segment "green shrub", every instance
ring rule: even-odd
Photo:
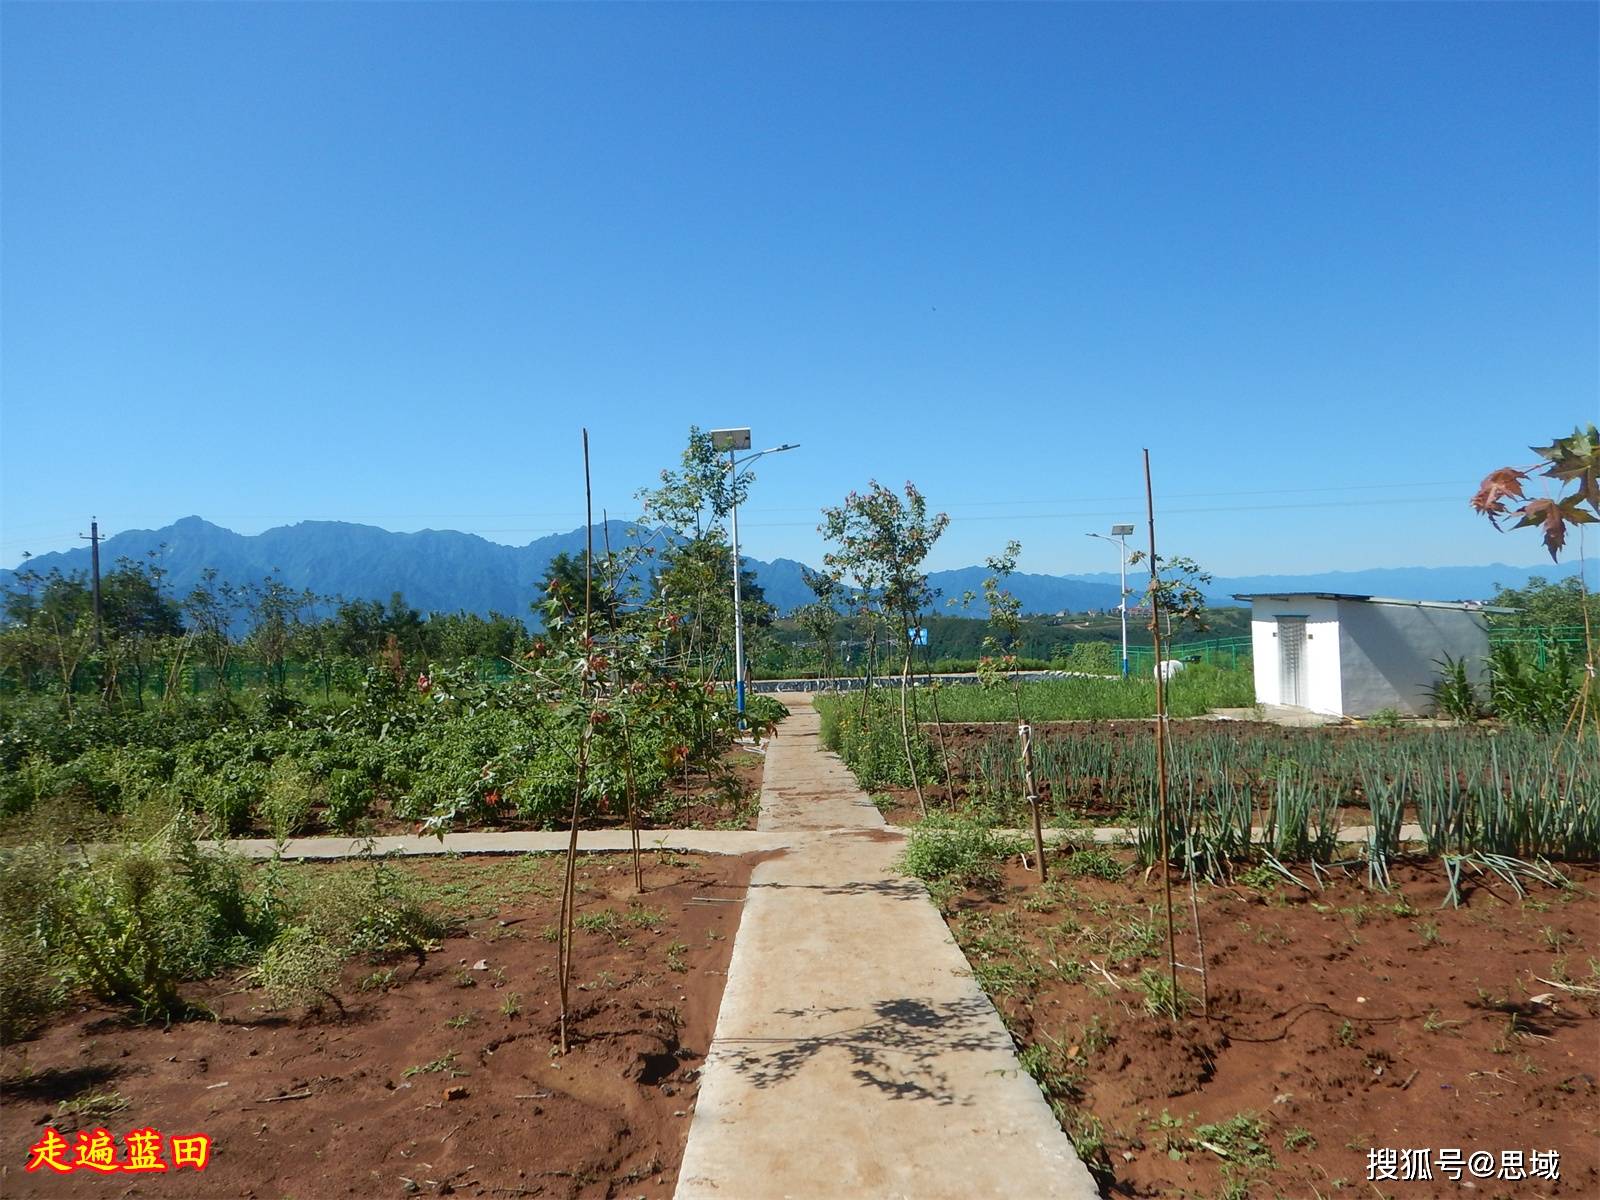
[[[0,890],[0,927],[6,938],[3,1022],[8,1029],[22,1029],[65,992],[83,986],[105,1001],[132,1009],[142,1019],[176,1019],[192,1013],[178,986],[185,980],[203,978],[255,957],[276,931],[276,915],[263,909],[263,894],[250,890],[248,869],[238,857],[199,849],[180,821],[162,837],[145,844],[120,846],[89,861],[69,861],[49,846],[36,845],[8,852]]]
[[[329,776],[327,788],[328,801],[327,818],[330,825],[342,833],[354,833],[368,816],[374,796],[372,781],[356,769],[336,769]]]
[[[747,697],[746,712],[747,720],[753,725],[771,727],[789,715],[789,709],[775,697],[764,693],[754,693]]]
[[[1504,644],[1492,647],[1488,663],[1490,675],[1490,706],[1494,713],[1509,724],[1542,729],[1559,728],[1570,716],[1586,685],[1586,672],[1582,663],[1574,658],[1564,643],[1558,643],[1542,666],[1525,660],[1516,647]]]
[[[1102,641],[1074,643],[1059,664],[1064,670],[1100,675],[1116,675],[1120,673],[1120,649],[1111,643]]]
[[[317,880],[302,900],[301,922],[343,955],[361,954],[376,955],[404,952],[421,955],[432,941],[446,932],[443,921],[430,910],[416,881],[386,859],[368,851],[352,869],[336,870]]]
[[[276,838],[285,839],[300,831],[309,821],[316,806],[326,801],[328,787],[289,758],[279,758],[269,770],[261,803],[261,816],[266,827]]]
[[[54,854],[40,847],[26,847],[7,852],[0,878],[0,1044],[13,1042],[32,1033],[59,1005],[62,988],[51,968],[47,922],[48,904],[41,902],[55,891],[62,866]]]
[[[1441,669],[1440,677],[1429,689],[1435,712],[1460,724],[1474,722],[1481,714],[1481,705],[1476,688],[1468,676],[1466,659],[1446,655],[1438,662]]]
[[[909,835],[898,869],[927,883],[957,883],[967,886],[990,886],[998,882],[1002,862],[1012,854],[1020,853],[1026,846],[1021,838],[1004,835],[971,818],[942,813],[931,813]]]
[[[47,954],[42,944],[27,932],[0,926],[0,1045],[9,1044],[30,1035],[58,1006],[58,988],[49,970]]]
[[[877,690],[865,703],[865,713],[861,696],[820,697],[816,703],[821,717],[823,745],[839,754],[864,790],[873,791],[888,786],[910,786],[912,781],[907,762],[898,696]],[[913,714],[910,735],[912,755],[920,780],[932,779],[936,769],[935,750]]]
[[[266,992],[271,1006],[278,1009],[302,1007],[312,1011],[321,1009],[325,1001],[331,1001],[342,1013],[343,1007],[334,991],[340,980],[342,957],[318,930],[302,925],[293,925],[284,929],[267,947],[251,974],[251,979]]]
[[[1066,875],[1073,878],[1091,877],[1113,881],[1120,880],[1126,873],[1124,866],[1111,851],[1103,848],[1087,848],[1073,851],[1065,859],[1062,865]]]
[[[132,1008],[141,1019],[187,1017],[191,1008],[180,994],[182,943],[192,935],[185,929],[192,912],[159,855],[146,848],[123,849],[63,875],[62,886],[50,915],[68,971],[68,980],[89,988],[99,999]]]

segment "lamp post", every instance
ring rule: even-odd
[[[1110,541],[1119,546],[1121,579],[1119,602],[1119,610],[1121,630],[1121,675],[1127,679],[1129,670],[1126,599],[1127,595],[1126,578],[1127,552],[1125,538],[1134,532],[1134,526],[1130,524],[1113,524],[1109,534],[1089,533],[1085,535]]]
[[[728,451],[728,461],[725,470],[729,472],[730,489],[734,498],[731,507],[731,525],[735,635],[735,687],[737,708],[742,724],[746,706],[744,657],[742,623],[742,592],[737,510],[737,468],[753,462],[764,455],[796,449],[799,444],[786,444],[768,448],[740,458],[735,457],[737,451],[750,449],[752,432],[747,428],[714,430],[710,432],[714,449]]]

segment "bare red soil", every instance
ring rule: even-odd
[[[218,1020],[142,1027],[97,1004],[80,1005],[29,1040],[0,1049],[1,1193],[8,1197],[81,1195],[298,1198],[424,1194],[576,1198],[670,1196],[698,1089],[699,1066],[709,1044],[753,858],[646,858],[645,894],[635,900],[630,862],[616,855],[584,859],[580,872],[579,915],[592,923],[575,938],[572,1052],[557,1056],[556,945],[546,937],[558,918],[560,859],[435,861],[419,868],[445,896],[468,889],[493,900],[424,960],[349,963],[340,995],[344,1017],[265,1013],[261,994],[226,979],[198,985],[191,996],[217,1011]],[[75,1147],[77,1131],[106,1126],[116,1137],[149,1126],[169,1135],[202,1132],[212,1137],[211,1161],[202,1175],[189,1169],[148,1176],[24,1173],[30,1151],[49,1125]],[[109,1114],[74,1118],[61,1105],[98,1093],[125,1105]],[[372,986],[389,969],[393,982]]]
[[[1460,908],[1440,907],[1447,887],[1437,863],[1397,868],[1392,893],[1373,892],[1354,879],[1309,892],[1286,885],[1259,891],[1241,885],[1201,888],[1199,909],[1209,970],[1210,1018],[1195,1005],[1178,1025],[1148,1011],[1141,974],[1166,975],[1159,878],[1063,878],[1046,889],[1013,864],[997,894],[970,892],[955,903],[951,924],[1014,1034],[1033,1050],[1037,1076],[1112,1196],[1165,1197],[1375,1195],[1398,1198],[1600,1196],[1600,868],[1564,866],[1576,888],[1542,888],[1520,900],[1498,880],[1476,879]],[[1450,1179],[1433,1163],[1433,1180],[1368,1179],[1370,1150],[1494,1152],[1494,1177]],[[1499,1155],[1504,1151],[1559,1151],[1559,1180],[1499,1178]],[[1185,889],[1178,890],[1179,961],[1197,962]],[[1181,986],[1199,996],[1199,975],[1183,970]]]

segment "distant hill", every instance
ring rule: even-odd
[[[1005,587],[1021,600],[1024,613],[1048,613],[1113,608],[1118,604],[1118,580],[1114,575],[1109,582],[1083,577],[1030,574],[1018,572],[1009,577]],[[987,616],[987,607],[982,601],[982,582],[990,573],[985,567],[972,567],[929,573],[930,585],[941,591],[940,609],[954,615]],[[946,602],[959,599],[970,590],[975,596],[970,608],[950,608]]]
[[[398,590],[412,606],[425,612],[466,610],[484,615],[493,610],[525,618],[551,560],[560,553],[582,554],[586,542],[583,528],[538,539],[522,547],[511,547],[457,531],[392,532],[375,527],[335,521],[307,521],[246,537],[191,515],[159,530],[130,530],[108,537],[101,548],[102,570],[110,570],[120,556],[140,560],[160,546],[171,592],[180,596],[196,586],[205,568],[214,567],[222,579],[238,583],[258,581],[277,568],[288,586],[351,599],[386,600]],[[35,570],[89,571],[90,550],[82,549],[37,555],[30,564]],[[611,521],[608,528],[614,545],[622,544],[632,527],[628,522]],[[604,544],[605,529],[595,526],[595,546]],[[0,585],[9,584],[14,572],[0,570]]]
[[[458,531],[395,532],[347,522],[309,521],[243,536],[192,515],[159,530],[128,530],[109,537],[102,546],[102,569],[111,570],[119,557],[141,559],[160,546],[173,593],[190,591],[208,566],[235,583],[257,581],[276,568],[289,586],[352,599],[387,600],[396,590],[421,611],[503,612],[525,618],[550,561],[559,553],[581,554],[586,539],[582,528],[511,547]],[[1261,575],[1215,579],[1209,591],[1213,603],[1231,603],[1235,592],[1290,591],[1334,591],[1434,600],[1489,599],[1498,584],[1521,587],[1532,574],[1554,579],[1576,573],[1576,566],[1485,566],[1384,568],[1299,575]],[[1117,605],[1118,579],[1113,573],[1060,576],[1018,573],[1008,583],[1029,614],[1104,609]],[[813,599],[803,580],[803,564],[786,558],[767,562],[746,558],[773,604],[784,614]],[[979,594],[986,569],[977,566],[931,573],[930,584],[941,592],[940,612],[952,612],[945,602],[969,591]],[[90,551],[85,547],[36,556],[29,565],[38,570],[89,571]],[[612,545],[621,546],[635,527],[626,521],[608,522]],[[0,585],[9,585],[15,572],[0,569]],[[603,545],[606,530],[595,526],[595,545]],[[981,600],[965,613],[985,616]]]

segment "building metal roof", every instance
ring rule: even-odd
[[[1320,592],[1283,592],[1235,593],[1232,598],[1243,601],[1272,600],[1286,601],[1298,599],[1317,599],[1457,610],[1498,614],[1510,614],[1519,610],[1491,605],[1477,601],[1463,601],[1447,602],[1384,597],[1360,594]]]

